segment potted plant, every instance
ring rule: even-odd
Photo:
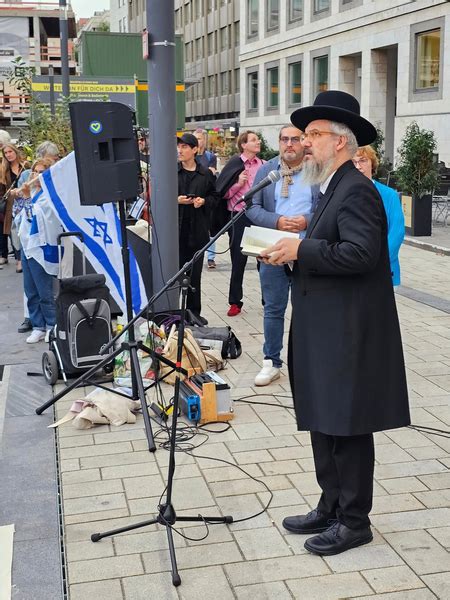
[[[408,234],[416,236],[431,236],[432,206],[432,193],[438,183],[438,173],[435,155],[437,144],[433,131],[422,129],[414,120],[407,128],[404,137],[398,150],[398,160],[395,175],[398,186],[401,191],[401,199],[405,220],[405,229]]]

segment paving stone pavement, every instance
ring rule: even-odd
[[[315,478],[308,433],[297,432],[291,407],[289,383],[285,367],[279,380],[265,388],[254,388],[253,381],[262,360],[262,310],[258,274],[251,258],[246,272],[244,310],[237,318],[226,317],[230,265],[227,255],[217,255],[217,270],[203,270],[204,315],[211,325],[230,324],[243,344],[243,356],[229,363],[221,375],[231,384],[236,416],[227,433],[208,433],[208,440],[191,454],[177,454],[173,502],[179,514],[232,514],[236,520],[261,512],[270,496],[262,482],[274,493],[270,508],[254,519],[230,525],[209,525],[209,536],[199,523],[177,523],[184,537],[173,534],[182,583],[179,588],[172,587],[166,533],[160,526],[151,526],[92,543],[89,534],[129,525],[154,516],[167,476],[168,453],[160,447],[153,455],[147,452],[142,417],[135,424],[114,428],[103,426],[80,432],[67,423],[58,432],[69,600],[207,599],[280,599],[330,600],[347,599],[421,600],[450,598],[450,438],[408,428],[376,434],[375,505],[371,516],[374,533],[373,543],[338,556],[323,558],[311,555],[302,547],[306,536],[288,534],[281,526],[282,517],[315,508],[319,491]],[[450,314],[397,294],[407,369],[413,424],[450,431]],[[450,299],[450,258],[405,245],[401,251],[402,285],[445,299]],[[64,416],[73,399],[83,395],[80,390],[56,403],[56,416]],[[267,402],[270,406],[247,403],[252,401]],[[171,392],[164,388],[167,400]]]

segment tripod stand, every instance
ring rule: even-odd
[[[168,545],[172,568],[172,582],[174,586],[180,585],[181,579],[178,570],[174,545],[172,528],[177,521],[186,522],[219,523],[232,523],[234,519],[230,516],[217,516],[213,517],[207,516],[177,516],[172,502],[173,480],[175,469],[175,454],[178,416],[181,367],[185,323],[186,303],[189,284],[188,278],[183,278],[181,285],[182,298],[181,307],[181,317],[178,332],[176,370],[172,423],[170,437],[170,453],[166,497],[165,502],[159,505],[156,517],[136,524],[102,533],[95,533],[91,535],[91,541],[96,542],[103,538],[158,523],[165,526],[168,539]]]

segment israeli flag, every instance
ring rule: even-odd
[[[86,257],[96,272],[105,274],[106,282],[112,296],[122,311],[126,315],[126,304],[124,278],[124,268],[121,251],[121,239],[120,222],[116,206],[113,202],[98,206],[81,206],[80,201],[76,165],[74,151],[43,173],[40,178],[44,198],[50,202],[62,226],[65,231],[80,231],[84,237]],[[130,248],[130,268],[133,308],[135,313],[139,312],[147,302],[145,290],[141,274],[135,257]],[[82,242],[74,237],[74,244],[82,250]]]
[[[29,205],[24,207],[22,211],[17,215],[15,220],[18,228],[18,234],[20,238],[23,249],[27,258],[36,260],[44,269],[49,275],[58,275],[59,263],[57,241],[57,237],[63,230],[61,225],[55,217],[53,207],[42,198],[42,190],[34,194]]]

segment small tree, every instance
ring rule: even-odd
[[[418,198],[422,197],[424,194],[432,192],[436,186],[438,181],[438,172],[433,155],[437,147],[434,132],[420,128],[417,122],[413,121],[407,128],[404,137],[398,150],[398,166],[395,172],[395,176],[399,187],[402,191]]]
[[[49,105],[41,102],[33,96],[32,85],[32,78],[35,73],[35,69],[28,66],[20,56],[12,61],[13,66],[7,76],[8,82],[18,90],[26,97],[30,108],[29,115],[26,120],[27,125],[20,135],[20,142],[26,142],[33,150],[42,142],[48,140],[54,142],[59,149],[62,156],[73,150],[73,144],[71,126],[68,108],[69,98],[65,98],[56,103],[54,116],[51,113]]]
[[[258,137],[260,138],[261,142],[261,150],[259,154],[259,157],[264,160],[269,160],[273,158],[278,155],[278,151],[271,148],[263,134],[260,132],[258,132]]]

